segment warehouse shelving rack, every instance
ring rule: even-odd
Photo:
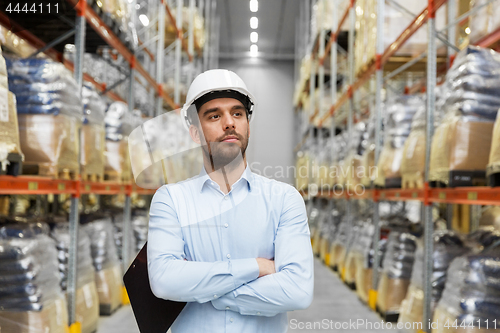
[[[355,0],[351,0],[348,6],[338,19],[339,0],[333,0],[334,4],[332,14],[332,28],[329,41],[324,47],[325,33],[323,26],[319,32],[320,36],[316,41],[312,41],[307,22],[311,16],[312,6],[316,1],[312,0],[305,3],[302,9],[305,14],[301,16],[301,36],[305,36],[305,40],[299,41],[302,46],[310,50],[312,60],[310,82],[308,91],[310,100],[309,117],[303,117],[308,123],[300,126],[303,139],[295,149],[297,152],[308,136],[312,136],[312,129],[318,116],[317,127],[321,128],[323,123],[331,117],[330,135],[334,136],[336,126],[333,116],[342,106],[348,103],[347,128],[349,141],[352,136],[354,117],[354,98],[356,91],[375,75],[375,117],[376,121],[375,136],[375,165],[377,165],[381,150],[380,144],[382,120],[381,118],[382,90],[386,80],[404,71],[425,57],[427,77],[410,88],[410,92],[417,92],[426,84],[427,103],[426,120],[426,150],[425,181],[423,189],[378,189],[373,187],[360,194],[343,191],[339,193],[334,190],[324,191],[316,187],[302,191],[304,198],[308,199],[314,196],[329,199],[347,199],[347,214],[350,214],[350,199],[367,199],[373,202],[373,221],[375,228],[373,243],[377,249],[380,236],[379,201],[406,201],[413,200],[420,201],[424,206],[423,220],[424,224],[424,294],[423,331],[430,333],[430,329],[425,323],[431,322],[431,278],[432,270],[433,236],[432,203],[478,205],[500,205],[500,187],[430,188],[428,178],[431,141],[433,130],[435,104],[435,88],[437,84],[437,63],[436,40],[441,40],[448,49],[448,64],[451,64],[458,49],[455,45],[455,26],[473,14],[480,8],[496,0],[491,0],[484,4],[473,9],[457,18],[455,0],[429,0],[426,8],[416,16],[398,38],[385,51],[383,46],[385,0],[377,0],[376,47],[376,54],[374,59],[358,77],[354,78],[354,58]],[[330,78],[337,78],[337,38],[344,24],[348,24],[348,86],[341,95],[337,96],[337,87],[333,83],[331,91],[332,105],[328,111],[323,114],[324,78],[324,63],[330,52]],[[427,23],[428,33],[428,44],[427,51],[410,59],[390,74],[384,79],[383,75],[384,65],[388,64],[391,58],[412,35],[420,29]],[[447,2],[447,40],[438,35],[435,25],[435,12]],[[475,46],[490,47],[500,42],[500,28],[476,41],[472,41]],[[372,289],[369,294],[369,305],[374,311],[377,294],[378,271],[373,269]],[[319,103],[314,100],[316,70],[314,58],[317,62],[318,85],[320,99]],[[374,267],[378,267],[380,262],[378,251],[374,253]],[[440,73],[445,72],[447,68],[440,69]]]
[[[210,37],[205,42],[203,54],[194,37],[194,21],[190,18],[187,44],[183,43],[182,16],[183,0],[148,0],[149,16],[156,16],[143,31],[146,40],[139,39],[139,48],[130,51],[103,21],[85,0],[65,0],[74,7],[75,15],[74,28],[46,43],[33,31],[26,30],[0,10],[0,24],[8,29],[16,28],[16,35],[53,60],[61,62],[73,72],[81,91],[84,79],[112,100],[126,102],[131,113],[134,108],[134,93],[135,75],[140,74],[149,86],[150,92],[156,94],[156,116],[164,113],[163,103],[165,102],[174,110],[178,109],[180,104],[180,90],[182,55],[183,50],[191,64],[198,58],[202,69],[206,70],[217,64],[218,40],[214,33],[217,31],[216,0],[186,0],[191,11],[197,6],[204,15],[206,32]],[[133,183],[101,182],[82,181],[79,176],[76,180],[53,179],[39,176],[16,176],[0,175],[0,194],[21,195],[67,194],[71,196],[71,202],[69,219],[70,229],[70,243],[68,269],[68,300],[69,328],[71,333],[78,333],[80,327],[75,318],[76,304],[76,268],[79,221],[78,205],[81,194],[114,195],[125,195],[124,216],[124,234],[131,233],[131,194],[146,195],[153,195],[155,190],[141,188]],[[103,45],[107,45],[118,52],[129,64],[129,80],[127,100],[122,97],[83,71],[83,58],[86,40],[87,24],[101,37]],[[173,45],[175,53],[174,94],[173,98],[165,93],[163,88],[164,66],[164,56],[172,47],[165,49],[165,15],[168,15],[175,28],[177,38]],[[75,34],[75,63],[63,59],[62,53],[53,48]],[[123,269],[125,272],[132,258],[129,258],[129,237],[124,237],[124,243],[122,249]],[[145,66],[138,61],[137,52],[146,52]],[[194,67],[187,74],[187,83],[193,79]],[[152,52],[147,46],[157,43],[156,52]],[[177,14],[174,18],[171,8],[177,6]],[[156,22],[158,26],[157,31],[151,31]],[[155,79],[152,74],[156,68]],[[137,0],[133,0],[134,8]]]

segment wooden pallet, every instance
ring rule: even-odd
[[[401,183],[401,188],[404,189],[423,189],[424,185],[424,178],[422,175],[418,176],[413,175],[415,174],[409,175],[402,174],[402,178]]]
[[[86,174],[82,172],[81,178],[82,176],[82,181],[91,182],[102,182],[104,178],[105,177],[101,174]]]
[[[37,175],[46,177],[50,177],[55,179],[70,180],[77,180],[78,176],[78,170],[72,170],[68,168],[62,168],[44,165],[38,164],[23,163],[23,174],[30,175]]]
[[[127,183],[131,181],[131,178],[129,174],[115,172],[105,171],[104,178],[105,181],[109,181],[119,183]]]

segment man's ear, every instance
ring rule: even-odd
[[[195,143],[200,144],[201,144],[200,136],[200,132],[199,128],[191,124],[189,128],[189,132],[192,139]]]

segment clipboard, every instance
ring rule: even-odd
[[[167,331],[181,312],[187,303],[166,300],[156,297],[151,290],[148,272],[147,249],[147,242],[137,256],[125,274],[123,279],[138,326],[141,333],[166,333]]]

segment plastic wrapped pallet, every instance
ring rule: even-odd
[[[499,278],[500,256],[499,235],[497,235],[497,241],[478,254],[471,254],[456,258],[451,264],[447,273],[447,280],[443,294],[434,314],[434,322],[440,321],[438,327],[432,332],[475,332],[498,332],[500,328],[497,322],[500,317],[500,285]]]
[[[408,95],[402,95],[387,103],[387,107],[384,125],[385,136],[384,141],[384,145],[380,155],[377,167],[378,173],[375,183],[380,186],[386,186],[389,182],[398,180],[401,176],[401,164],[403,157],[404,146],[407,139],[410,134],[412,120],[418,110],[424,107],[424,100],[423,96],[419,95],[412,96]]]
[[[147,241],[148,232],[149,226],[149,219],[147,211],[133,211],[132,224],[136,247],[136,253],[138,253],[143,247]]]
[[[195,44],[200,50],[204,48],[205,40],[204,19],[196,7],[193,12],[189,7],[182,7],[182,29],[184,37],[187,41],[187,36],[189,29],[190,16],[193,20],[194,36]],[[177,32],[176,28],[173,23],[170,19],[169,15],[165,15],[165,46],[172,44],[177,38]],[[171,9],[172,15],[175,19],[177,16],[177,7]]]
[[[500,111],[497,116],[493,130],[493,136],[491,146],[491,150],[489,156],[489,161],[487,167],[487,176],[494,174],[500,173]]]
[[[113,236],[113,225],[110,218],[104,218],[95,220],[84,225],[83,230],[87,233],[91,240],[91,251],[93,263],[96,273],[96,283],[99,302],[100,313],[108,315],[114,312],[121,304],[122,291],[121,278],[121,270],[119,260],[117,254]]]
[[[445,115],[442,122],[436,130],[431,147],[430,171],[429,175],[430,181],[437,181],[449,184],[451,171],[466,172],[485,172],[490,153],[494,122],[500,105],[499,93],[500,75],[500,55],[494,51],[477,47],[470,46],[460,52],[446,77],[445,87],[448,91],[445,106]]]
[[[112,216],[113,224],[113,229],[114,233],[113,233],[115,245],[116,245],[117,255],[120,261],[123,262],[123,256],[122,258],[123,250],[123,226],[124,214],[116,214]],[[137,247],[133,231],[129,232],[129,251],[128,256],[131,262],[134,259],[138,252],[135,251]]]
[[[6,167],[9,153],[22,154],[20,147],[19,130],[16,105],[16,99],[13,93],[9,92],[6,88],[0,87],[0,162],[2,167]]]
[[[7,69],[5,59],[2,54],[2,52],[0,49],[0,88],[3,88],[8,89]]]
[[[26,157],[23,168],[26,172],[31,168],[37,169],[40,175],[58,176],[61,171],[67,171],[74,174],[78,174],[78,154],[79,150],[78,141],[78,132],[81,122],[83,108],[78,92],[78,88],[71,72],[61,64],[49,60],[37,58],[33,59],[7,60],[7,65],[10,90],[16,95],[21,149]]]
[[[470,6],[471,10],[476,8],[482,6],[475,14],[471,15],[469,22],[469,26],[470,30],[469,38],[472,43],[470,44],[475,44],[482,38],[493,32],[500,27],[500,8],[491,2],[485,6],[484,5],[488,2],[485,0],[470,0]]]
[[[348,154],[344,162],[344,170],[340,171],[346,173],[345,184],[348,191],[355,192],[360,191],[360,187],[362,179],[366,171],[363,169],[363,156],[365,149],[363,142],[365,131],[366,133],[366,124],[363,122],[359,122],[354,127],[353,134],[350,140],[350,147],[348,147]]]
[[[105,176],[108,180],[119,181],[126,181],[131,179],[131,169],[128,145],[128,137],[134,128],[133,120],[126,104],[122,102],[114,102],[108,109],[105,116],[106,133],[105,152]]]
[[[12,224],[0,227],[0,278],[2,291],[0,298],[0,326],[3,332],[30,333],[43,333],[47,332],[66,333],[68,318],[66,301],[60,287],[60,278],[58,272],[58,262],[56,249],[54,241],[48,235],[48,226],[40,223],[34,224],[21,223],[23,224]]]
[[[445,286],[446,276],[447,269],[453,259],[466,253],[467,249],[464,244],[461,238],[452,231],[443,230],[439,230],[434,233],[433,270],[431,284],[432,284],[431,309],[434,310],[437,304],[440,299]],[[424,252],[422,242],[419,242],[410,285],[406,296],[401,305],[400,315],[398,321],[404,329],[399,331],[402,333],[418,333],[417,326],[422,325],[423,309]],[[406,328],[411,326],[411,330]]]
[[[90,250],[90,240],[88,236],[85,232],[79,232],[78,237],[77,262],[76,287],[76,319],[81,325],[82,333],[93,333],[97,328],[99,316],[99,302],[95,280],[95,273]],[[68,264],[70,237],[69,232],[69,224],[57,224],[51,232],[51,236],[55,239],[58,252],[59,264],[59,269],[61,276],[61,286],[63,290],[67,290]]]
[[[95,180],[103,179],[104,173],[104,156],[105,138],[104,115],[107,106],[103,100],[91,86],[84,85],[82,92],[84,107],[84,120],[81,132],[81,173],[84,179]]]
[[[416,238],[408,233],[403,233],[394,231],[390,233],[387,243],[387,251],[384,258],[382,271],[378,287],[377,306],[382,313],[387,314],[399,314],[401,303],[405,299],[411,277],[415,257],[416,245]]]
[[[356,290],[359,298],[366,303],[368,302],[368,293],[371,288],[372,278],[372,270],[367,263],[365,258],[367,253],[370,249],[373,241],[374,228],[373,224],[366,222],[360,229],[360,235],[355,247],[356,257],[355,255],[356,267],[355,278],[356,286]]]

